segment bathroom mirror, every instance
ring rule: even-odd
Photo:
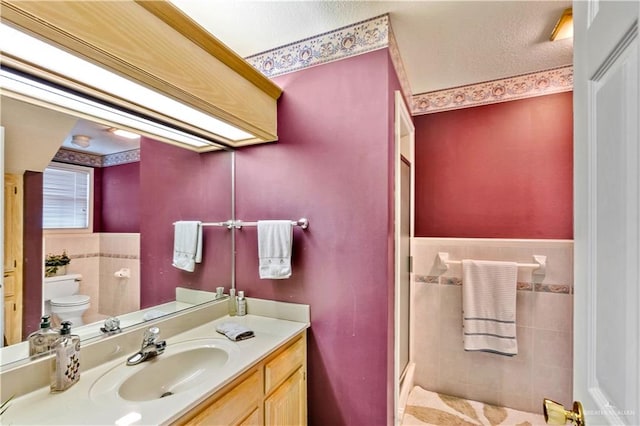
[[[23,263],[15,272],[22,274],[22,340],[38,327],[39,318],[44,309],[44,262],[46,256],[67,254],[71,261],[66,267],[66,275],[80,274],[78,294],[89,296],[89,305],[82,316],[86,323],[95,323],[96,327],[85,327],[81,337],[86,340],[102,335],[98,328],[110,315],[125,319],[120,326],[133,325],[141,321],[210,300],[218,287],[230,288],[232,276],[231,232],[223,227],[203,227],[203,261],[190,273],[172,267],[174,222],[180,220],[200,220],[204,222],[217,222],[232,219],[232,186],[233,153],[221,146],[218,150],[201,154],[144,136],[128,141],[109,132],[113,126],[2,95],[0,123],[5,129],[5,188],[7,175],[18,176],[24,201],[21,222]],[[78,164],[93,170],[92,229],[42,230],[42,210],[31,210],[42,197],[43,170],[51,163]],[[14,362],[15,358],[0,356],[0,363]],[[14,225],[9,218],[4,227]],[[111,148],[102,148],[105,143],[111,143]],[[149,315],[125,315],[133,312]]]

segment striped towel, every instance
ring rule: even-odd
[[[484,351],[509,356],[517,355],[518,351],[516,336],[516,306],[517,264],[513,262],[462,260],[463,278],[463,328],[464,348],[468,351]]]

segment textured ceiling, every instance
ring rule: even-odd
[[[238,54],[246,57],[380,15],[388,12],[412,91],[415,94],[503,78],[572,64],[572,39],[549,43],[548,38],[558,18],[564,9],[571,6],[571,1],[446,1],[316,1],[170,0]]]

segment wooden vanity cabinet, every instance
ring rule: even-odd
[[[241,425],[245,426],[280,425],[307,425],[306,378],[306,332],[302,332],[283,347],[270,356],[254,365],[237,379],[210,397],[176,422],[177,425],[221,425],[230,426]]]
[[[284,349],[266,361],[264,369],[265,377],[265,425],[299,425],[306,424],[306,340],[300,337]]]
[[[252,368],[250,372],[246,373],[238,379],[208,399],[193,411],[197,414],[183,424],[180,420],[179,424],[200,425],[260,425],[262,407],[261,376],[259,368]]]

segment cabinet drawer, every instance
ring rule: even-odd
[[[197,415],[186,423],[190,425],[235,425],[240,423],[249,425],[252,424],[252,415],[255,410],[261,406],[262,397],[259,372],[256,371],[239,384],[234,387],[201,411]]]
[[[5,297],[9,296],[13,296],[15,293],[15,278],[13,274],[5,274],[4,277],[3,281],[4,287],[4,295]]]
[[[300,338],[265,364],[265,394],[269,394],[274,389],[295,371],[304,364],[305,354],[305,339]]]

